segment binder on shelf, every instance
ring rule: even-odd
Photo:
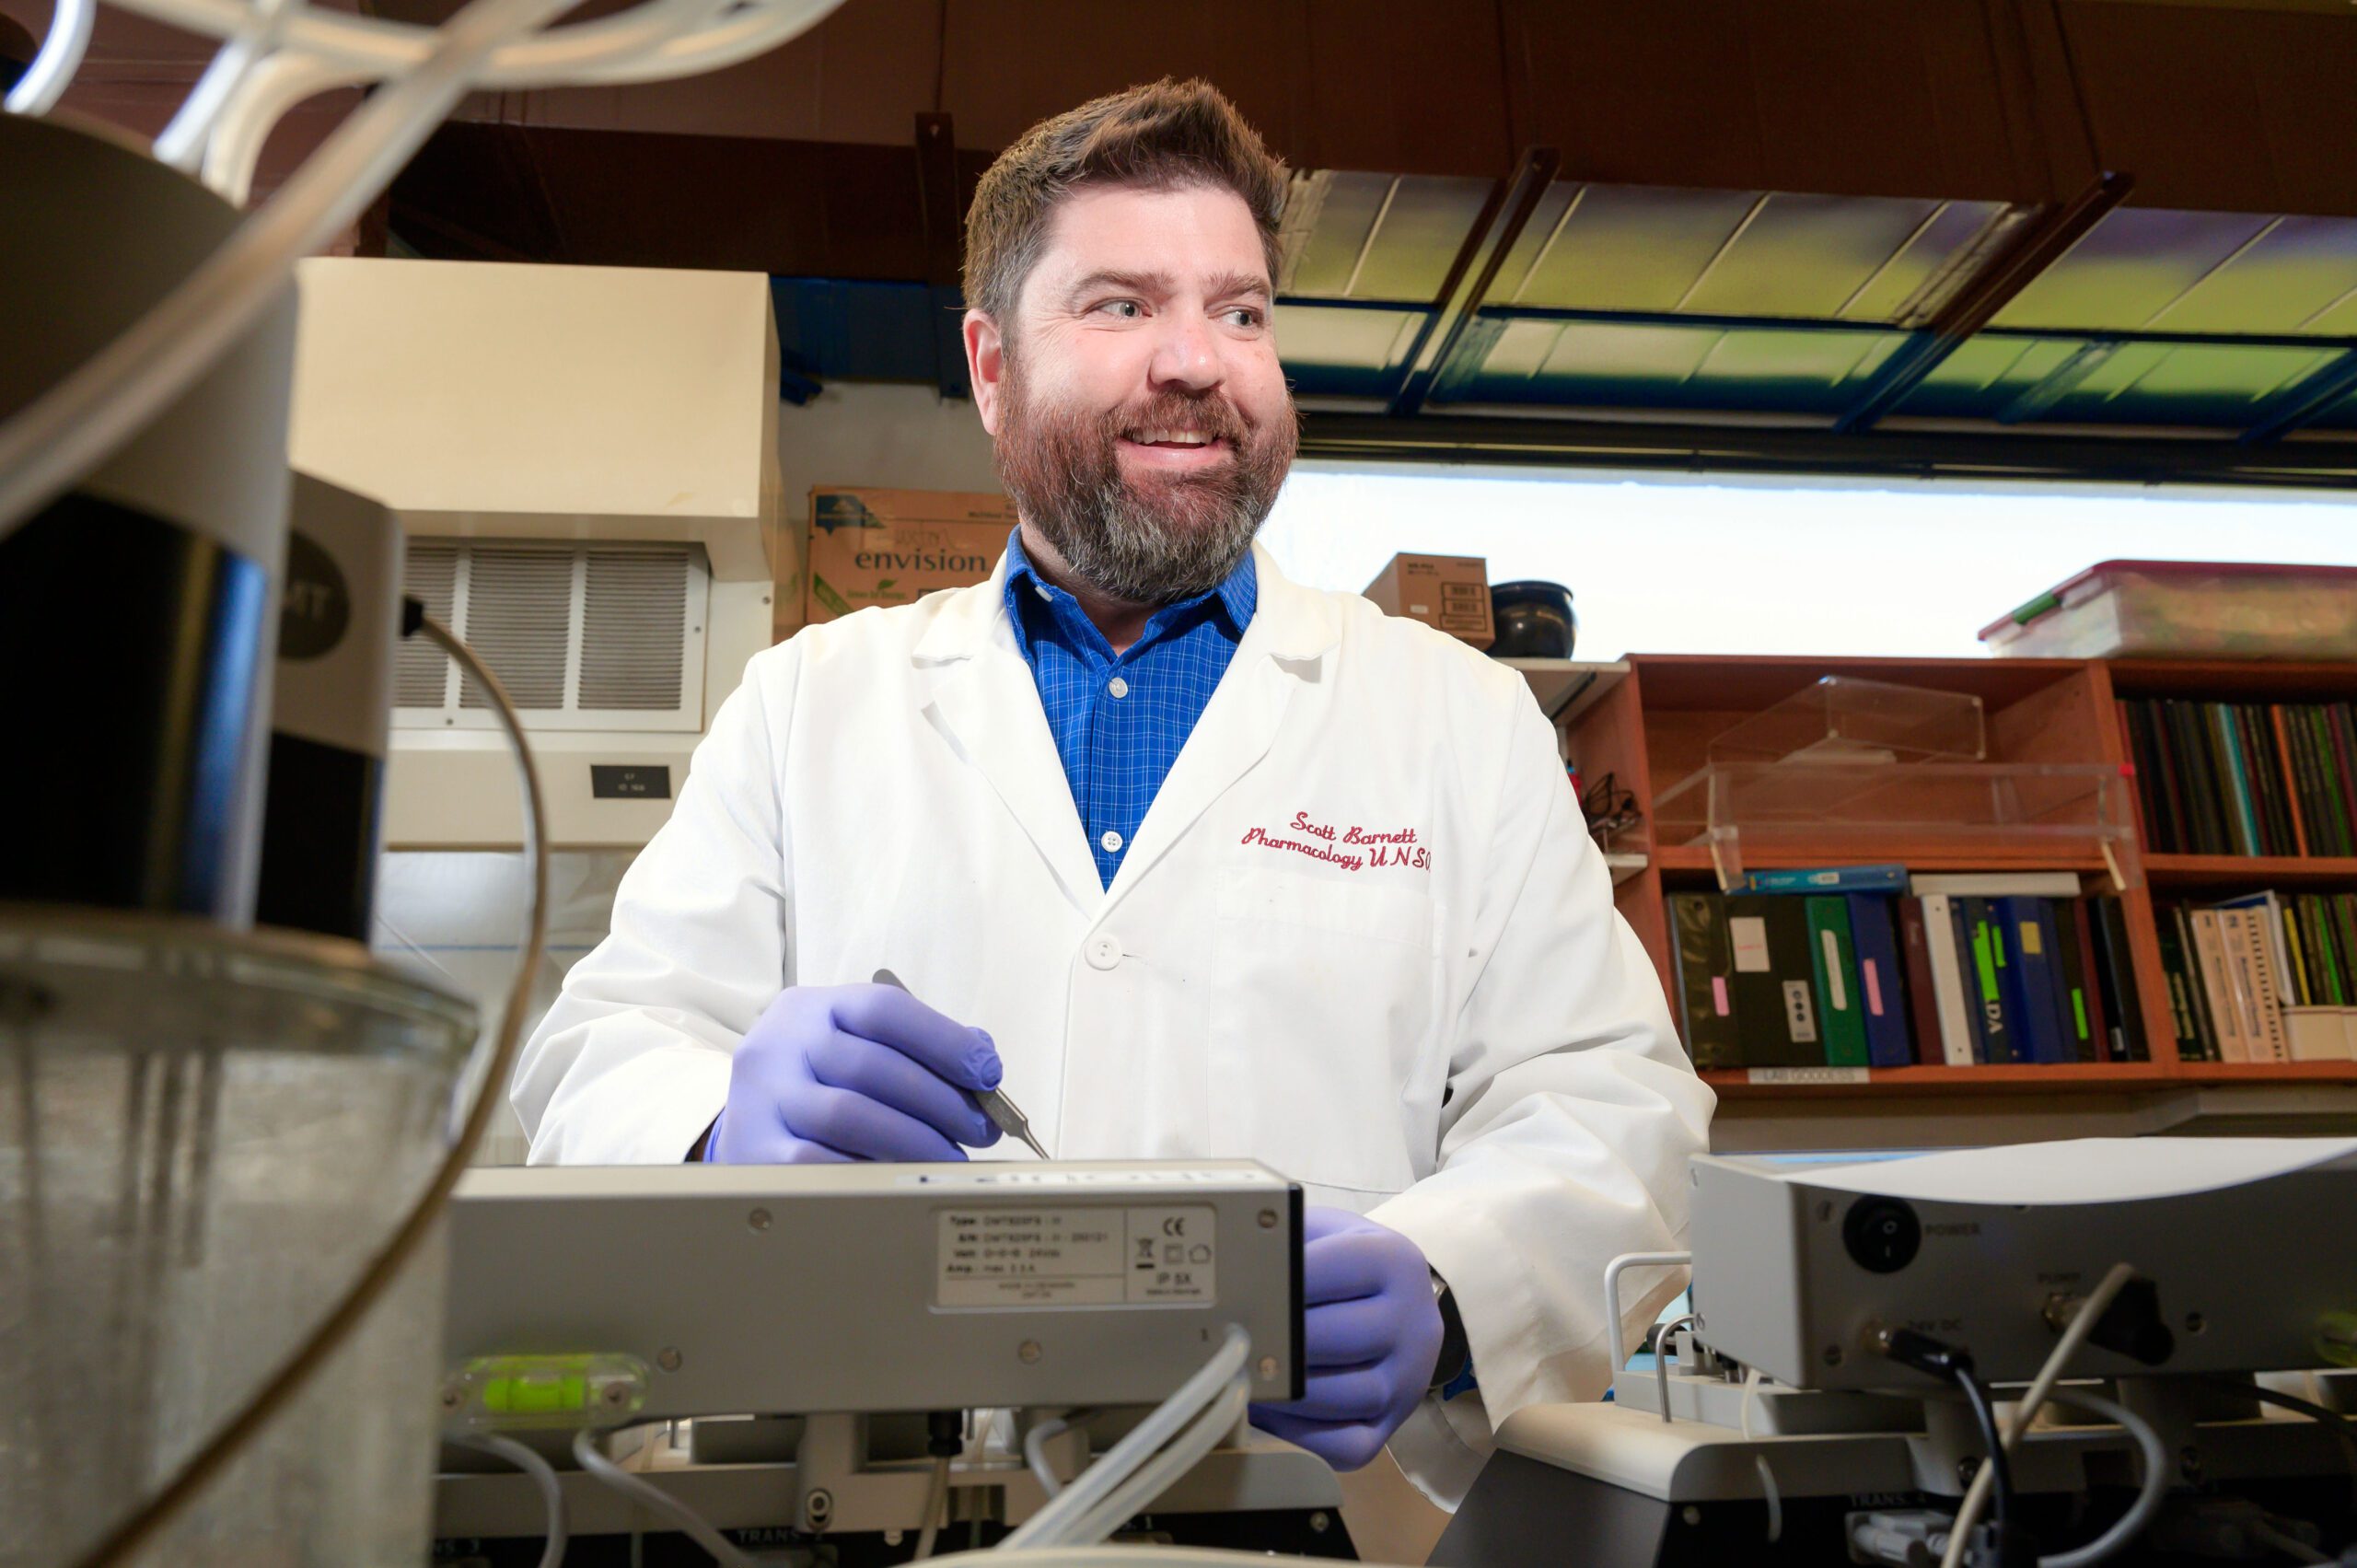
[[[1868,1065],[1878,1067],[1904,1066],[1913,1060],[1906,981],[1899,954],[1892,899],[1883,894],[1852,893],[1847,898],[1852,943],[1856,960]]]
[[[2244,1008],[2228,970],[2220,911],[2199,909],[2189,912],[2196,967],[2216,1033],[2217,1061],[2238,1063],[2251,1060],[2249,1040],[2244,1022]]]
[[[1946,894],[1932,893],[1922,896],[1920,908],[1926,931],[1935,1000],[1940,1021],[1941,1062],[1951,1066],[1971,1066],[1978,1059],[1978,1029],[1973,1020],[1980,1004],[1968,985],[1965,958],[1969,949],[1963,934],[1963,916],[1957,901]]]
[[[1858,984],[1848,907],[1845,898],[1836,895],[1811,895],[1803,901],[1809,933],[1815,982],[1820,1007],[1825,1045],[1824,1063],[1832,1066],[1864,1066],[1869,1064],[1862,987]]]
[[[1697,1069],[1738,1067],[1743,1064],[1732,995],[1733,957],[1723,899],[1713,894],[1677,894],[1668,900],[1674,930],[1682,1028],[1691,1060]]]
[[[2003,952],[2011,957],[2002,974],[2008,1016],[2014,1027],[2016,1057],[2021,1061],[2049,1064],[2074,1059],[2076,1051],[2069,1050],[2058,996],[2055,943],[2043,900],[2015,897],[1991,900],[1991,918],[2003,939]]]
[[[1970,978],[1978,1005],[1979,1060],[1991,1063],[2007,1063],[2020,1059],[2018,1020],[2010,1016],[2006,999],[2008,958],[2004,931],[1988,899],[1968,896],[1961,900],[1972,972]]]
[[[2111,1031],[2116,1061],[2148,1062],[2150,1057],[2122,900],[2113,896],[2091,900],[2091,933],[2096,938],[2098,982],[2102,986],[2104,1005]]]
[[[1930,927],[1926,923],[1923,900],[1910,896],[1895,900],[1906,985],[1909,1022],[1916,1063],[1939,1066],[1945,1062],[1940,1002],[1933,974]]]
[[[1804,900],[1779,895],[1737,895],[1725,900],[1732,960],[1733,1004],[1742,1061],[1746,1066],[1825,1066],[1826,1049],[1816,987],[1813,946]]]
[[[2270,890],[2221,904],[2222,922],[2231,932],[2230,948],[2238,967],[2237,980],[2249,995],[2248,1021],[2252,1027],[2252,1061],[2281,1062],[2291,1060],[2281,1011],[2289,993],[2283,957],[2283,930],[2279,896]]]
[[[2066,1038],[2072,1059],[2084,1063],[2110,1060],[2108,1042],[2105,1036],[2105,1019],[2095,975],[2085,901],[2082,900],[2053,906],[2061,961],[2061,1009],[2065,1016]]]

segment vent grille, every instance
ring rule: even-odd
[[[690,679],[701,669],[705,580],[696,552],[687,546],[582,546],[500,541],[430,542],[412,544],[407,556],[406,589],[478,652],[533,723],[563,728],[637,727],[644,717],[656,728],[700,728],[702,702]],[[461,679],[436,648],[414,638],[401,647],[396,674],[397,707],[412,712],[406,723],[477,724],[487,714],[488,701],[471,679]]]
[[[421,634],[405,639],[400,645],[396,670],[396,706],[440,708],[447,703],[452,665],[443,650]],[[449,544],[412,544],[408,550],[404,591],[423,602],[427,614],[447,627],[454,625],[453,604],[458,565],[458,549]]]
[[[516,547],[471,547],[464,636],[504,684],[517,707],[527,711],[562,710],[564,706],[569,644],[572,639],[572,588],[575,553]],[[467,679],[461,706],[485,709],[489,701],[471,679]]]
[[[578,706],[594,709],[667,711],[678,708],[681,700],[683,633],[686,625],[686,561],[681,553],[590,550],[584,552],[584,585]]]

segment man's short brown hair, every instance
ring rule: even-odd
[[[1075,189],[1098,184],[1168,189],[1202,185],[1230,191],[1245,202],[1260,230],[1272,286],[1279,263],[1278,226],[1286,193],[1286,171],[1225,96],[1206,81],[1165,79],[1096,99],[1035,125],[995,160],[981,178],[967,217],[964,277],[966,300],[1009,332],[1023,285],[1039,258],[1059,202]]]

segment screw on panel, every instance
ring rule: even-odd
[[[1018,1348],[1018,1360],[1026,1365],[1035,1365],[1042,1358],[1042,1348],[1037,1341],[1026,1341]]]
[[[1701,1510],[1696,1505],[1689,1504],[1681,1508],[1680,1517],[1683,1523],[1689,1527],[1699,1527],[1702,1519]]]
[[[440,1399],[441,1407],[446,1411],[455,1411],[462,1407],[464,1400],[461,1390],[455,1386],[443,1388]]]
[[[772,1213],[764,1208],[755,1208],[749,1214],[748,1222],[749,1228],[757,1232],[765,1232],[771,1228],[772,1222]]]
[[[1258,1364],[1258,1376],[1261,1381],[1271,1381],[1276,1377],[1279,1369],[1277,1360],[1271,1356],[1263,1356]]]
[[[1327,1512],[1320,1510],[1311,1514],[1308,1520],[1308,1525],[1313,1533],[1325,1533],[1330,1528],[1331,1521],[1329,1516]]]
[[[627,1403],[631,1392],[627,1384],[618,1380],[605,1384],[600,1396],[605,1403],[611,1406],[621,1407]]]
[[[2193,1334],[2200,1334],[2206,1330],[2206,1318],[2200,1311],[2191,1311],[2187,1314],[2184,1322],[2187,1332]]]
[[[1260,1212],[1258,1216],[1260,1226],[1264,1229],[1275,1228],[1278,1223],[1279,1217],[1275,1210],[1264,1209]]]
[[[683,1362],[682,1354],[677,1348],[666,1346],[659,1351],[656,1359],[657,1365],[663,1371],[673,1372],[679,1370]]]
[[[814,1528],[821,1528],[831,1516],[832,1500],[830,1493],[818,1489],[810,1493],[805,1503],[805,1514],[809,1526]]]

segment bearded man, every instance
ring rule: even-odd
[[[1691,1072],[1567,785],[1553,734],[1515,672],[1360,598],[1290,584],[1255,542],[1297,445],[1273,306],[1285,172],[1215,89],[1167,81],[1102,99],[1034,127],[981,180],[967,225],[965,340],[976,404],[1021,520],[989,582],[809,628],[754,659],[701,748],[673,815],[621,883],[610,937],[575,967],[519,1068],[514,1098],[540,1162],[959,1160],[971,1149],[1018,1159],[975,1097],[1003,1087],[1057,1159],[1257,1157],[1306,1187],[1304,1399],[1254,1407],[1256,1423],[1353,1469],[1387,1444],[1432,1497],[1459,1496],[1503,1414],[1528,1402],[1596,1397],[1606,1383],[1601,1272],[1613,1255],[1678,1248],[1686,1233],[1686,1158],[1703,1148],[1713,1097]],[[1647,1318],[1674,1287],[1666,1279],[1629,1307]]]

